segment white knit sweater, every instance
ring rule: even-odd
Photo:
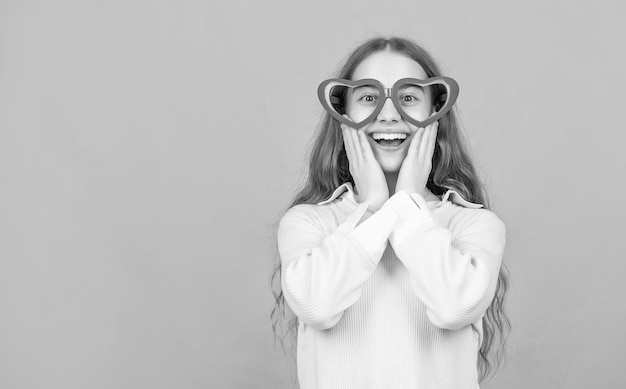
[[[340,186],[329,199],[316,205],[303,204],[290,208],[279,222],[278,245],[282,263],[282,289],[287,303],[299,319],[297,350],[298,379],[301,389],[393,389],[416,388],[448,389],[477,388],[477,353],[482,341],[482,317],[493,299],[506,240],[505,226],[495,213],[465,200],[455,191],[448,191],[440,201],[425,201],[419,194],[400,191],[389,198],[379,211],[370,216],[366,203],[357,204],[350,182]]]

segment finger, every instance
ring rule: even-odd
[[[432,124],[434,124],[431,136],[429,139],[429,143],[427,147],[428,155],[428,159],[431,160],[433,156],[436,143],[436,140],[438,132],[439,123],[438,121],[434,123]]]
[[[409,154],[413,156],[417,153],[419,149],[419,145],[421,144],[424,132],[425,132],[425,128],[423,127],[419,127],[421,128],[418,128],[409,146],[409,150],[407,154]]]
[[[368,135],[366,135],[364,131],[358,131],[360,142],[363,157],[366,158],[371,159],[375,159],[374,153],[368,140]]]
[[[350,135],[349,128],[346,124],[341,124],[341,127],[344,140],[344,143],[349,162],[352,167],[356,164],[354,146],[352,139]]]
[[[357,163],[357,157],[356,145],[354,141],[354,137],[352,136],[353,128],[349,126],[342,122],[341,126],[348,148],[349,146],[350,152],[349,159],[353,165]],[[350,120],[350,117],[346,114],[341,115]]]
[[[432,124],[426,127],[424,135],[421,143],[419,147],[419,152],[420,156],[426,157],[428,153],[429,141],[432,138],[433,128]]]
[[[353,128],[349,128],[349,133],[353,148],[354,155],[355,157],[355,161],[360,164],[362,164],[363,160],[363,154],[361,148],[360,141],[358,135],[359,131]]]
[[[420,148],[420,153],[427,157],[428,157],[429,153],[432,157],[432,148],[434,144],[434,140],[436,136],[436,132],[438,127],[438,122],[434,122],[427,126],[427,132],[424,139],[423,143]]]

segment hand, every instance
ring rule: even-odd
[[[368,201],[370,210],[377,211],[389,197],[389,191],[384,173],[380,165],[376,159],[364,132],[350,127],[342,123],[341,126],[346,151],[349,162],[349,170],[355,182],[357,192],[359,197],[358,202]]]
[[[413,132],[407,155],[400,169],[396,186],[396,193],[401,190],[405,190],[409,193],[417,193],[425,198],[427,192],[426,185],[428,178],[432,168],[432,161],[438,128],[438,121],[432,123],[424,128],[419,128]]]

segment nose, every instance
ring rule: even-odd
[[[387,96],[384,104],[382,109],[378,115],[377,118],[378,121],[389,122],[397,122],[400,120],[400,116],[395,107],[391,98]]]

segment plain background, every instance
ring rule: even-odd
[[[623,7],[620,2],[522,1],[511,2],[321,1],[305,5],[287,2],[130,1],[0,1],[0,388],[286,388],[293,374],[280,349],[275,348],[269,317],[274,302],[270,288],[273,228],[305,177],[307,152],[322,112],[315,93],[318,83],[336,73],[342,61],[357,44],[378,34],[407,36],[423,44],[462,88],[457,108],[474,158],[491,196],[492,208],[507,224],[508,242],[505,257],[512,274],[506,309],[513,324],[506,366],[486,388],[614,388],[624,384],[626,269],[624,250],[626,209],[624,102],[626,58],[624,47]]]

